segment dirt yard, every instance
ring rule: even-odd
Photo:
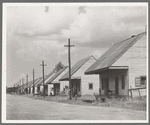
[[[11,95],[7,95],[7,103],[6,101],[7,107],[6,116],[7,116],[6,120],[145,120],[146,118],[146,111],[133,110],[129,109],[117,108],[113,107],[95,106],[90,106],[95,104],[79,101],[81,100],[75,100],[67,101],[64,99],[64,103],[58,103],[59,102],[63,102],[62,100],[60,101],[60,97],[47,97],[45,98],[36,96],[32,97],[32,95],[28,95],[28,97],[22,95],[20,96],[16,95],[16,96]],[[58,102],[53,101],[54,99],[58,101]],[[69,104],[63,104],[65,103],[71,103]]]

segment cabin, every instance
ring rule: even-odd
[[[32,81],[28,83],[29,93],[30,94],[35,94],[35,88],[33,85],[33,81]],[[40,78],[38,78],[34,80],[34,84],[35,86],[35,83],[37,83],[39,79]]]
[[[140,93],[136,90],[140,90],[142,94],[146,94],[146,84],[147,64],[147,44],[146,33],[144,32],[137,35],[132,36],[129,38],[115,44],[109,49],[93,64],[86,70],[85,74],[89,74],[91,75],[95,74],[99,74],[99,80],[101,91],[100,89],[100,94],[108,95],[111,94],[118,95],[129,96],[133,94],[133,96],[138,96]],[[134,90],[136,91],[132,91],[135,93],[130,93],[129,89],[130,90]]]
[[[17,86],[15,87],[8,87],[6,92],[7,94],[10,93],[8,94],[16,93],[17,95],[19,87]]]
[[[71,69],[71,81],[73,93],[73,95],[77,95],[79,96],[89,94],[91,95],[99,93],[99,76],[94,74],[92,75],[85,75],[84,73],[95,61],[96,63],[96,60],[94,56],[90,56],[90,57],[85,58],[77,62]],[[69,70],[67,73],[62,76],[59,80],[60,81],[69,81]]]
[[[29,87],[29,94],[33,94],[33,81],[31,81]]]
[[[54,74],[55,73],[51,72],[47,75],[45,75],[44,80],[44,81],[45,95],[48,96],[53,94],[53,89],[52,91],[53,86],[52,85],[48,85],[46,84],[47,82]],[[37,91],[41,93],[44,93],[43,84],[43,76],[36,86],[37,87]]]
[[[61,92],[65,93],[64,94],[68,92],[66,90],[65,92],[62,83],[61,85],[59,80],[67,71],[68,73],[68,66],[66,66],[64,67],[57,72],[55,73],[54,74],[50,79],[46,81],[46,85],[52,85],[53,87],[53,95],[55,95],[55,96],[59,94]]]
[[[42,77],[40,77],[36,79],[34,83],[34,94],[36,95],[40,93],[38,93],[38,89],[37,85],[42,79]],[[33,87],[33,86],[32,85],[32,87]]]
[[[31,94],[31,89],[32,81],[28,82],[28,94]]]

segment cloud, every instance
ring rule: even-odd
[[[52,55],[54,55],[58,56],[57,50],[59,52],[61,52],[64,45],[60,43],[58,42],[60,41],[56,41],[52,40],[51,41],[47,40],[35,39],[37,40],[30,41],[30,43],[22,42],[20,42],[20,46],[19,49],[16,50],[16,53],[18,57],[24,60],[24,59],[27,60],[37,60],[46,59],[47,57],[51,58]]]
[[[49,12],[47,13],[43,10],[46,8],[42,7],[35,7],[31,6],[29,7],[18,7],[16,8],[8,7],[7,12],[8,12],[7,17],[7,25],[8,29],[11,29],[18,34],[27,35],[25,36],[42,35],[46,34],[45,35],[58,32],[61,30],[59,29],[67,28],[77,14],[77,11],[74,11],[78,8],[76,7],[58,7],[60,6],[54,7],[49,7]]]
[[[45,58],[52,53],[59,58],[61,56],[67,55],[67,50],[64,45],[68,38],[71,38],[71,43],[72,41],[76,45],[88,48],[99,48],[94,54],[99,55],[95,53],[100,53],[101,48],[108,48],[113,43],[119,42],[124,39],[133,34],[140,32],[144,29],[144,25],[146,21],[146,7],[114,7],[100,6],[102,7],[96,6],[82,6],[78,7],[72,6],[47,6],[48,10],[49,11],[45,12],[45,7],[41,6],[35,7],[32,6],[28,7],[7,7],[7,31],[8,45],[12,45],[15,43],[16,53],[19,58],[28,59],[28,60]],[[72,53],[82,48],[72,48]]]
[[[76,18],[72,24],[70,24],[70,28],[68,29],[63,29],[62,31],[63,37],[67,38],[68,36],[76,41],[81,43],[85,43],[90,42],[97,41],[101,42],[100,46],[103,46],[103,44],[108,44],[108,46],[113,42],[118,42],[123,39],[126,38],[134,33],[139,33],[144,31],[144,27],[146,23],[146,7],[110,7],[104,6],[106,7],[86,7],[86,13],[82,13],[76,17]]]

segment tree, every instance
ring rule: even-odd
[[[63,66],[62,62],[58,62],[60,63],[56,64],[54,70],[53,68],[53,72],[57,72],[61,69],[64,68],[64,64]]]

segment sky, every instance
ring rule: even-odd
[[[59,5],[55,4],[55,6],[49,4],[38,6],[32,4],[29,6],[18,5],[12,6],[7,6],[6,9],[6,59],[6,84],[8,87],[12,86],[19,81],[21,77],[25,77],[27,73],[29,76],[29,81],[31,81],[33,77],[32,72],[34,68],[35,72],[35,79],[42,76],[42,68],[40,65],[43,59],[46,65],[45,68],[45,75],[51,72],[55,66],[58,62],[62,62],[66,67],[68,64],[68,48],[63,46],[68,44],[69,37],[71,44],[76,46],[71,48],[71,63],[72,67],[77,61],[92,55],[96,57],[97,59],[105,52],[115,43],[122,41],[132,36],[140,33],[145,31],[145,27],[147,23],[147,10],[146,6],[142,6],[141,4],[137,4],[137,6],[128,6],[124,4],[122,6],[116,5],[118,6],[105,6],[100,5],[91,6],[91,4],[71,5]]]

